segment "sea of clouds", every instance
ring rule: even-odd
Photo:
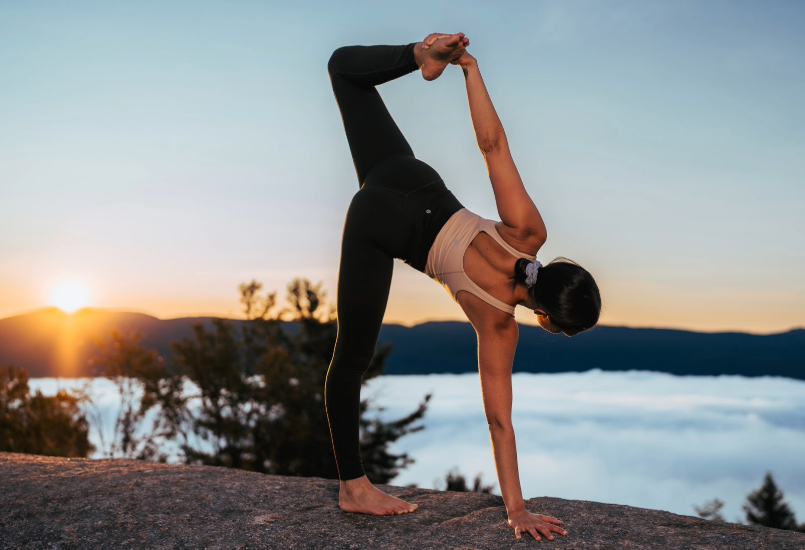
[[[805,382],[782,378],[745,378],[737,376],[682,377],[650,372],[603,372],[595,370],[583,373],[543,374],[513,374],[513,421],[516,434],[521,486],[525,498],[545,496],[623,504],[694,515],[693,506],[717,497],[726,503],[722,511],[729,522],[744,518],[741,508],[747,494],[759,486],[766,471],[771,471],[801,522],[805,522]],[[447,375],[382,376],[370,381],[361,394],[374,400],[373,413],[388,421],[411,413],[427,392],[433,395],[423,422],[425,429],[401,438],[390,450],[406,453],[415,460],[392,483],[432,488],[455,466],[470,480],[480,472],[484,484],[495,484],[494,492],[500,494],[481,397],[481,389],[478,374]],[[118,402],[115,387],[107,380],[32,379],[31,387],[52,395],[58,388],[79,387],[89,381],[96,420],[109,435]],[[99,431],[93,428],[91,439],[100,449]]]

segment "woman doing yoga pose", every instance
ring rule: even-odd
[[[330,57],[328,68],[357,174],[359,189],[350,203],[344,226],[337,290],[338,336],[325,384],[325,402],[340,481],[339,505],[344,511],[380,515],[412,512],[418,507],[379,491],[365,476],[359,452],[359,411],[361,380],[373,356],[388,299],[394,258],[400,259],[444,285],[476,329],[484,411],[489,427],[496,469],[509,520],[518,539],[526,531],[539,541],[539,533],[552,540],[552,532],[566,534],[556,519],[527,512],[521,492],[511,415],[512,397],[511,374],[518,333],[513,310],[518,304],[536,312],[538,323],[550,332],[574,335],[597,324],[601,298],[592,276],[578,265],[561,257],[542,267],[535,257],[547,236],[541,215],[526,191],[508,149],[505,133],[483,83],[476,60],[465,50],[469,40],[462,34],[431,34],[422,42],[398,46],[352,46],[339,48]],[[434,169],[416,158],[385,106],[375,87],[419,69],[426,80],[436,79],[450,63],[460,66],[464,73],[472,121],[479,146],[485,158],[501,222],[486,220],[462,207]]]

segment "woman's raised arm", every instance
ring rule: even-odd
[[[522,242],[536,245],[537,249],[547,239],[547,232],[541,215],[524,186],[511,155],[503,127],[490,98],[474,57],[465,52],[455,64],[459,65],[464,72],[471,116],[479,148],[484,156],[501,220],[504,224],[512,229],[512,236]]]

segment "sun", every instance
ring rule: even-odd
[[[52,286],[49,292],[49,303],[67,313],[72,313],[81,308],[90,304],[90,293],[86,286],[80,283],[73,281],[62,281]]]

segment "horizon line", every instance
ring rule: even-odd
[[[230,317],[207,313],[190,314],[168,317],[161,317],[153,313],[133,308],[128,309],[101,307],[83,307],[69,313],[56,306],[45,306],[19,312],[0,318],[0,321],[53,310],[57,311],[67,316],[71,316],[80,312],[100,312],[144,315],[162,321],[203,318],[222,319],[237,321],[242,321],[247,319],[239,317]],[[639,326],[619,324],[598,324],[592,330],[598,327],[655,330],[666,330],[705,334],[744,334],[760,336],[766,336],[784,334],[799,330],[805,330],[805,326],[793,326],[785,330],[769,332],[752,332],[745,330],[714,330],[710,331],[687,328],[682,328],[675,326]],[[448,319],[424,319],[412,323],[392,322],[383,322],[383,325],[395,325],[410,328],[429,323],[453,322],[470,324],[468,320]],[[525,323],[518,321],[520,325],[538,327],[539,325]]]

